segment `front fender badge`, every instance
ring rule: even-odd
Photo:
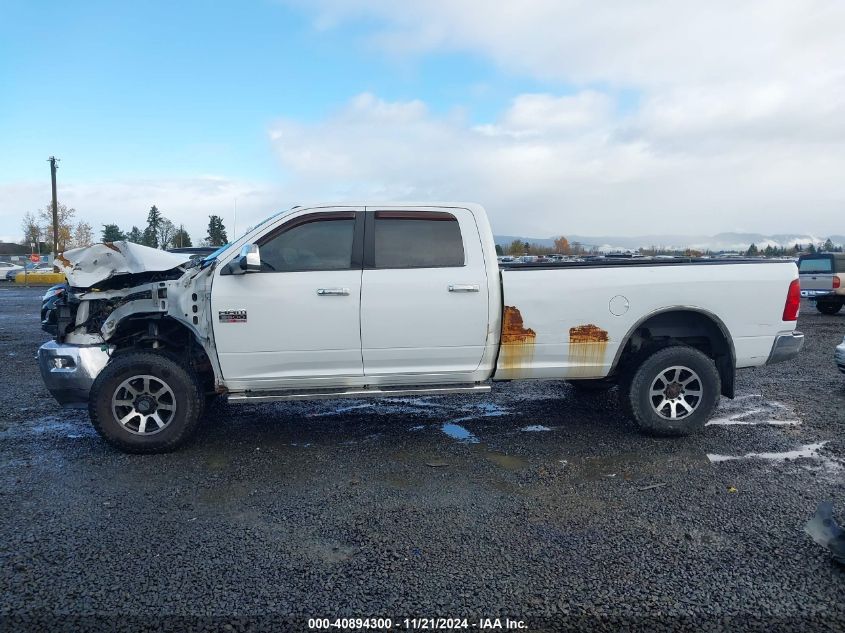
[[[223,310],[218,313],[220,323],[247,323],[247,310]]]

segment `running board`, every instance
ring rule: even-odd
[[[287,391],[252,391],[229,393],[227,402],[236,403],[253,403],[298,400],[329,399],[342,398],[363,398],[405,396],[432,396],[456,394],[483,394],[491,391],[491,386],[484,384],[465,384],[461,385],[437,385],[406,388],[361,388],[339,389],[322,389]]]

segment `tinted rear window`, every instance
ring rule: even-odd
[[[799,262],[799,273],[833,273],[832,258],[828,257],[808,257],[806,258],[801,258]]]
[[[439,212],[376,212],[375,217],[374,244],[375,268],[410,268],[455,267],[464,266],[464,250],[458,221],[452,214]]]

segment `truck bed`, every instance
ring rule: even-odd
[[[625,344],[636,329],[658,315],[672,313],[694,313],[710,320],[729,337],[737,368],[765,365],[777,333],[792,330],[795,324],[782,322],[784,303],[790,282],[798,276],[795,264],[788,260],[679,258],[665,259],[608,259],[579,262],[505,264],[500,266],[503,300],[501,351],[497,363],[495,379],[534,378],[601,378],[611,372]]]

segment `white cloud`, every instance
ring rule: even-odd
[[[380,24],[369,33],[371,43],[397,54],[415,54],[447,50],[468,51],[486,55],[506,69],[543,78],[579,82],[606,81],[622,85],[649,86],[779,77],[798,78],[837,69],[845,51],[845,40],[842,36],[845,8],[839,0],[713,0],[706,2],[667,0],[628,1],[608,0],[598,3],[585,0],[524,0],[518,3],[481,0],[429,0],[425,2],[396,2],[392,0],[319,0],[298,4],[316,13],[316,21],[325,29],[361,17]]]
[[[575,94],[520,94],[496,120],[471,127],[461,116],[437,117],[420,102],[387,103],[363,94],[337,114],[313,126],[283,120],[273,131],[283,164],[292,171],[292,184],[305,191],[327,185],[332,191],[439,198],[468,197],[487,203],[501,232],[628,232],[711,232],[734,229],[839,231],[845,194],[845,68],[845,4],[838,0],[716,0],[704,4],[671,0],[586,2],[569,0],[529,0],[518,3],[454,0],[418,2],[320,0],[304,5],[323,32],[356,20],[368,44],[397,57],[462,50],[488,58],[507,71],[579,88]],[[637,95],[637,105],[617,104],[611,96],[621,92]]]
[[[310,125],[282,119],[272,127],[271,137],[283,165],[289,172],[290,187],[300,198],[365,199],[469,200],[482,202],[490,210],[496,232],[544,236],[564,232],[586,234],[705,233],[745,226],[771,232],[792,230],[811,224],[810,229],[833,233],[839,231],[838,210],[845,191],[840,174],[845,167],[845,153],[821,151],[817,142],[746,138],[726,148],[665,146],[664,124],[647,108],[622,119],[615,116],[605,97],[586,91],[572,96],[521,95],[494,123],[473,127],[460,113],[438,117],[419,102],[386,102],[368,93],[357,96],[330,118]]]

